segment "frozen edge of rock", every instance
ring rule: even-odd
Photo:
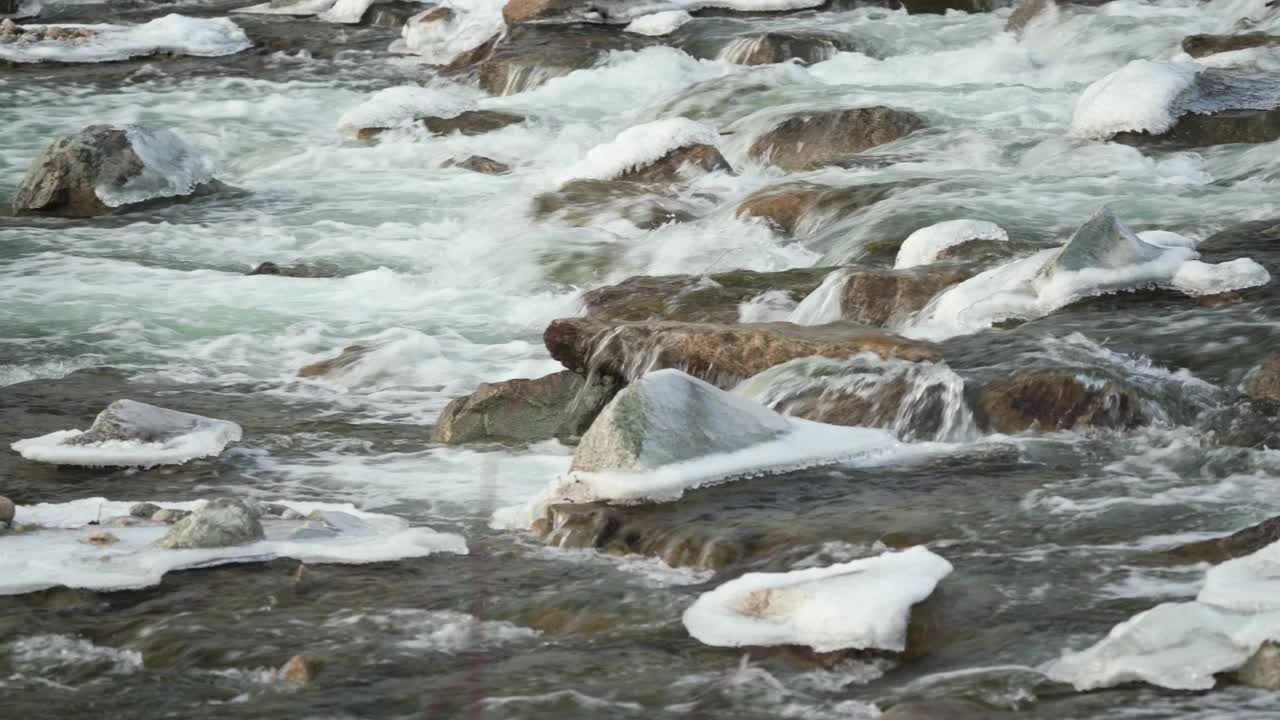
[[[273,503],[310,518],[318,518],[331,532],[303,533],[318,520],[290,520],[262,515],[263,540],[219,548],[163,549],[153,545],[172,528],[160,522],[135,521],[108,527],[118,541],[102,547],[82,541],[84,534],[102,526],[89,524],[128,516],[132,503],[96,497],[68,502],[17,507],[15,521],[41,526],[37,531],[0,536],[0,595],[20,594],[61,586],[99,591],[131,590],[156,585],[169,571],[288,558],[311,564],[362,564],[425,557],[438,552],[468,554],[465,538],[424,527],[411,527],[408,521],[394,516],[362,511],[349,504],[279,501]],[[187,502],[153,502],[162,509],[198,512],[210,501],[199,500]]]
[[[690,635],[704,644],[725,647],[801,645],[822,653],[850,649],[904,652],[912,605],[926,600],[953,568],[949,562],[920,545],[906,550],[824,567],[777,573],[749,573],[700,596],[684,613],[683,622]]]

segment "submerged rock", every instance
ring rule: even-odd
[[[1031,370],[981,388],[977,404],[977,418],[980,426],[994,432],[1013,433],[1035,428],[1043,432],[1095,428],[1126,429],[1146,424],[1149,420],[1142,408],[1140,399],[1134,391],[1121,387],[1110,381],[1101,381],[1066,370]]]
[[[314,677],[315,673],[311,662],[305,655],[295,655],[279,671],[280,677],[283,681],[296,684],[304,684],[310,682]]]
[[[473,394],[451,401],[441,414],[432,436],[432,441],[448,444],[483,442],[515,443],[519,444],[537,442],[554,438],[567,439],[580,436],[614,393],[614,383],[608,380],[594,381],[588,385],[581,375],[567,370],[537,379],[518,379],[480,385]]]
[[[297,373],[299,377],[308,378],[321,377],[354,365],[375,348],[369,346],[356,344],[343,348],[337,356],[306,365],[299,369]]]
[[[1228,535],[1181,545],[1162,553],[1189,562],[1205,562],[1216,564],[1250,555],[1280,540],[1280,517],[1274,517]]]
[[[14,214],[46,214],[72,218],[94,217],[145,202],[211,193],[223,187],[212,178],[210,162],[203,154],[170,131],[133,126],[117,127],[96,125],[56,140],[36,159],[19,185],[13,200]]]
[[[478,79],[480,87],[492,95],[511,95],[535,88],[552,78],[565,75],[575,70],[591,68],[611,51],[637,50],[652,44],[654,39],[591,24],[534,24],[515,25],[478,66]]]
[[[512,167],[505,163],[480,155],[472,155],[461,161],[449,160],[444,163],[444,167],[458,167],[482,174],[491,175],[502,175],[511,172]]]
[[[916,700],[895,704],[880,716],[880,720],[1004,720],[1017,718],[1016,714],[992,709],[980,703],[968,700],[956,699],[938,699],[934,700]]]
[[[1199,34],[1187,36],[1182,42],[1182,49],[1189,55],[1196,58],[1207,56],[1213,54],[1260,47],[1268,47],[1280,45],[1280,36],[1272,35],[1260,32],[1251,32],[1231,35]]]
[[[304,264],[282,266],[270,261],[261,263],[246,274],[251,276],[258,275],[266,275],[297,278],[330,278],[337,277],[337,273],[326,269]]]
[[[734,39],[720,52],[718,60],[743,65],[763,65],[794,61],[807,65],[827,60],[842,51],[856,50],[855,46],[840,35],[808,31],[770,31],[742,36]]]
[[[728,325],[658,321],[630,323],[607,322],[583,318],[553,320],[544,333],[544,342],[552,357],[569,369],[584,373],[593,370],[628,381],[651,369],[678,368],[722,387],[728,387],[767,368],[799,357],[816,356],[844,358],[868,351],[882,357],[914,361],[939,359],[941,349],[929,342],[910,340],[876,329],[849,323],[835,323],[819,326],[801,326],[788,323],[751,323]]]
[[[713,524],[669,523],[672,507],[646,505],[621,507],[602,503],[560,503],[549,505],[541,516],[534,521],[533,528],[548,545],[566,548],[589,548],[616,554],[634,554],[656,557],[671,566],[716,570],[746,559],[752,552],[753,536],[740,530],[717,528]]]
[[[881,106],[812,112],[794,114],[760,136],[750,147],[749,154],[753,159],[768,162],[790,171],[802,171],[824,166],[846,164],[861,152],[899,139],[926,126],[920,117],[912,112]]]
[[[641,229],[653,229],[672,222],[687,222],[698,216],[696,207],[675,195],[669,187],[656,184],[616,180],[579,179],[566,182],[556,191],[538,194],[532,199],[533,216],[541,218],[554,216],[561,221],[574,226],[591,226],[599,223],[602,216],[614,213]]]
[[[735,323],[740,320],[740,305],[769,292],[784,292],[792,301],[799,302],[819,285],[831,268],[799,268],[791,270],[768,272],[741,270],[704,275],[634,276],[614,285],[604,286],[584,292],[580,299],[587,318],[602,320],[641,321],[648,320],[669,320],[689,322]]]
[[[844,187],[836,187],[808,182],[793,182],[762,189],[747,197],[737,208],[736,217],[761,218],[781,233],[789,235],[795,234],[803,222],[815,219],[831,220],[852,214],[885,199],[896,189],[902,187],[902,183],[877,183]]]
[[[167,533],[153,544],[156,548],[171,549],[218,548],[252,543],[266,538],[256,508],[236,498],[218,498],[207,503],[187,517],[172,525]]]
[[[512,113],[488,110],[467,110],[451,116],[423,116],[416,119],[417,124],[428,132],[435,135],[447,135],[456,133],[466,136],[474,136],[491,132],[527,121],[524,116]],[[356,130],[356,138],[362,140],[369,140],[388,130],[384,127],[363,127]]]
[[[1055,5],[1054,0],[1021,0],[1006,21],[1005,31],[1020,34],[1030,22]]]
[[[1268,143],[1280,138],[1280,108],[1226,110],[1208,113],[1189,112],[1180,116],[1171,129],[1164,133],[1156,134],[1145,132],[1124,132],[1116,134],[1111,140],[1120,143],[1134,145],[1156,143],[1163,146],[1192,147],[1239,143]]]
[[[1262,363],[1250,371],[1244,385],[1245,394],[1252,399],[1273,402],[1280,402],[1280,353],[1272,353],[1265,358]]]
[[[884,327],[897,324],[921,310],[936,296],[944,290],[966,280],[974,274],[973,269],[960,266],[937,266],[931,265],[901,270],[849,269],[839,296],[840,315],[842,319]]]

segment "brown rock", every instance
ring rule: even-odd
[[[1268,641],[1263,643],[1257,652],[1241,667],[1233,673],[1233,679],[1240,683],[1248,686],[1272,691],[1280,690],[1280,645],[1273,641]]]
[[[669,522],[660,505],[614,506],[601,503],[568,503],[549,506],[545,515],[533,527],[549,545],[567,548],[592,548],[617,554],[636,554],[658,557],[671,566],[686,566],[705,569],[718,569],[748,557],[750,542],[749,536],[737,531],[728,531],[717,528],[711,523],[696,525]]]
[[[1262,363],[1251,371],[1245,383],[1244,390],[1246,395],[1253,399],[1274,402],[1280,402],[1280,353],[1272,353],[1265,358]]]
[[[995,710],[974,701],[954,699],[908,701],[894,705],[879,717],[883,720],[996,720],[1015,717],[1012,713]]]
[[[112,534],[105,531],[97,531],[82,538],[82,541],[94,545],[106,545],[118,542],[118,538]]]
[[[1280,36],[1270,35],[1260,32],[1253,32],[1233,35],[1198,34],[1187,36],[1182,42],[1182,48],[1187,54],[1197,58],[1213,54],[1251,48],[1276,46],[1280,44]]]
[[[554,16],[563,15],[582,8],[587,4],[579,0],[508,0],[502,11],[505,22],[510,26],[533,20],[543,19]]]
[[[692,145],[673,150],[650,164],[624,172],[616,179],[623,181],[661,183],[676,182],[707,173],[719,171],[732,172],[732,168],[716,148],[709,145]]]
[[[864,352],[911,361],[940,359],[940,348],[931,343],[906,339],[883,331],[850,323],[837,323],[820,326],[801,326],[788,323],[768,323],[728,325],[658,321],[631,323],[607,322],[583,318],[554,320],[544,333],[544,342],[552,357],[568,368],[583,373],[593,370],[627,381],[651,369],[677,368],[725,388],[768,368],[795,358],[813,356],[844,358]]]
[[[551,78],[565,75],[575,70],[591,68],[612,50],[636,50],[655,44],[656,39],[597,24],[533,24],[512,26],[504,39],[495,45],[477,68],[480,87],[493,95],[511,95],[537,87]],[[459,59],[455,59],[454,65],[459,65]]]
[[[452,158],[443,165],[447,167],[459,167],[482,174],[491,175],[502,175],[511,172],[511,166],[488,157],[476,155],[472,155],[464,160],[455,162]]]
[[[762,65],[780,63],[795,60],[804,65],[825,61],[839,52],[857,49],[842,36],[828,33],[795,31],[771,31],[751,34],[733,39],[718,55],[721,61],[743,65]]]
[[[540,609],[532,613],[520,624],[550,635],[591,634],[607,632],[624,624],[625,619],[615,614],[590,608],[574,609],[554,607]]]
[[[1280,539],[1280,517],[1275,517],[1225,536],[1185,544],[1162,553],[1188,562],[1205,562],[1216,564],[1252,554]]]
[[[523,116],[505,112],[482,110],[464,111],[455,117],[422,117],[417,119],[418,123],[429,132],[436,135],[446,135],[456,133],[466,136],[473,136],[487,133],[527,120]],[[362,140],[370,140],[384,132],[389,128],[372,127],[357,129],[356,138]]]
[[[580,436],[616,391],[615,383],[607,380],[593,381],[589,386],[579,374],[564,371],[534,380],[522,379],[482,384],[470,395],[451,401],[441,414],[432,436],[433,442],[452,444],[487,442],[524,444],[555,438],[567,439]]]
[[[1257,144],[1271,142],[1280,138],[1280,108],[1266,109],[1243,109],[1206,113],[1189,112],[1182,115],[1170,130],[1157,136],[1147,132],[1121,132],[1110,138],[1115,142],[1130,145],[1155,145],[1178,148],[1241,143]]]
[[[974,273],[972,268],[947,265],[928,265],[920,267],[898,270],[856,268],[840,271],[849,275],[840,294],[842,319],[879,326],[887,326],[904,320],[923,309],[931,300],[945,289],[970,278]]]
[[[323,376],[335,371],[351,366],[372,351],[373,347],[362,345],[351,345],[346,347],[335,357],[309,364],[299,369],[297,376],[306,378]]]
[[[878,183],[841,188],[809,182],[793,182],[762,189],[749,196],[737,207],[736,216],[760,218],[785,235],[793,235],[806,219],[812,227],[816,219],[834,219],[854,213],[884,199],[901,185],[896,183]]]
[[[581,179],[567,181],[557,191],[538,194],[532,200],[532,211],[535,217],[555,216],[567,224],[577,226],[589,226],[600,222],[603,216],[613,213],[643,229],[654,229],[668,223],[689,221],[696,217],[694,206],[672,195],[671,188],[653,184],[618,180],[596,180]]]
[[[992,383],[982,388],[978,398],[977,417],[979,424],[994,432],[1011,433],[1036,428],[1041,431],[1078,430],[1089,428],[1131,428],[1148,422],[1137,394],[1112,382],[1086,382],[1069,370],[1033,370],[1020,373],[1007,380]]]
[[[769,291],[781,290],[797,303],[817,287],[832,268],[802,268],[775,272],[761,272],[742,270],[704,275],[635,276],[615,285],[599,287],[582,294],[581,301],[587,317],[599,320],[641,321],[648,320],[671,320],[689,322],[733,323],[738,321],[740,304]]]
[[[1027,25],[1034,19],[1039,16],[1054,4],[1054,0],[1021,0],[1006,22],[1005,31],[1020,35]]]
[[[305,684],[310,682],[315,677],[314,669],[310,660],[305,655],[295,655],[281,668],[280,673],[281,679],[286,682],[298,684]]]
[[[924,121],[914,113],[881,106],[795,114],[757,138],[748,152],[752,158],[769,162],[789,171],[801,171],[829,165],[848,164],[858,153],[896,140],[925,127]]]
[[[142,172],[144,164],[135,153],[123,129],[99,125],[89,127],[77,134],[65,136],[56,140],[38,157],[17,189],[13,202],[14,214],[43,213],[76,218],[91,217],[111,212],[113,208],[100,201],[95,189],[99,182],[108,179],[118,186]]]

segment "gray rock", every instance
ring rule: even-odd
[[[1234,679],[1241,683],[1252,687],[1270,690],[1280,690],[1280,644],[1273,642],[1265,642],[1249,660],[1234,673]]]
[[[520,444],[580,436],[616,390],[615,384],[608,380],[595,380],[589,384],[579,375],[570,371],[563,371],[538,379],[517,379],[480,385],[472,394],[452,401],[441,414],[432,436],[434,442],[453,444],[484,442]]]
[[[151,519],[156,514],[162,510],[159,506],[152,503],[138,503],[131,506],[129,510],[129,515],[134,518]]]
[[[1091,269],[1114,269],[1143,263],[1155,259],[1166,251],[1161,248],[1142,241],[1126,227],[1122,225],[1111,211],[1104,207],[1095,212],[1071,237],[1067,242],[1046,265],[1041,275],[1051,277],[1058,272]]]
[[[141,202],[211,192],[223,187],[201,171],[203,160],[199,152],[168,131],[131,126],[119,127],[97,125],[57,139],[37,158],[18,187],[13,200],[14,214],[47,214],[72,218],[94,217]],[[135,149],[135,142],[145,143],[146,163]],[[148,166],[149,161],[161,167]]]
[[[0,522],[8,523],[12,523],[15,516],[16,507],[13,501],[6,497],[0,495]]]
[[[340,531],[321,520],[308,520],[302,525],[291,532],[289,536],[290,540],[302,540],[325,539],[337,537]]]
[[[117,400],[99,414],[88,431],[68,441],[71,444],[88,444],[114,440],[127,440],[151,443],[166,442],[194,432],[212,430],[224,435],[230,442],[241,438],[241,429],[235,423],[168,409],[130,400]]]
[[[9,531],[10,525],[8,522],[0,521],[0,535],[7,533]]]
[[[648,373],[624,389],[607,405],[584,435],[572,461],[571,471],[637,470],[653,468],[714,453],[731,451],[776,438],[791,429],[787,419],[752,401],[733,395],[677,370],[662,370]]]
[[[160,509],[150,517],[151,520],[167,524],[173,524],[191,515],[191,511],[176,509]]]
[[[235,498],[218,498],[208,503],[201,508],[172,526],[166,534],[155,543],[155,547],[169,549],[214,548],[246,544],[264,539],[264,533],[257,511],[247,503]]]

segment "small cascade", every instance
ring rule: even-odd
[[[844,268],[833,271],[826,276],[820,286],[803,299],[791,314],[787,321],[800,325],[820,325],[839,321],[843,318],[841,302],[843,291],[852,273],[850,269]]]
[[[571,70],[567,68],[538,65],[512,64],[508,72],[500,96],[509,96],[537,88],[554,78],[569,74]]]
[[[972,412],[964,400],[964,380],[943,363],[916,363],[882,359],[871,354],[863,354],[850,359],[804,358],[776,366],[739,384],[733,392],[753,399],[781,413],[827,423],[886,428],[903,441],[932,440],[954,442],[968,441],[979,437]]]
[[[759,64],[752,62],[752,58],[766,49],[767,36],[763,35],[752,36],[736,38],[719,51],[716,59],[720,61],[735,64]]]

